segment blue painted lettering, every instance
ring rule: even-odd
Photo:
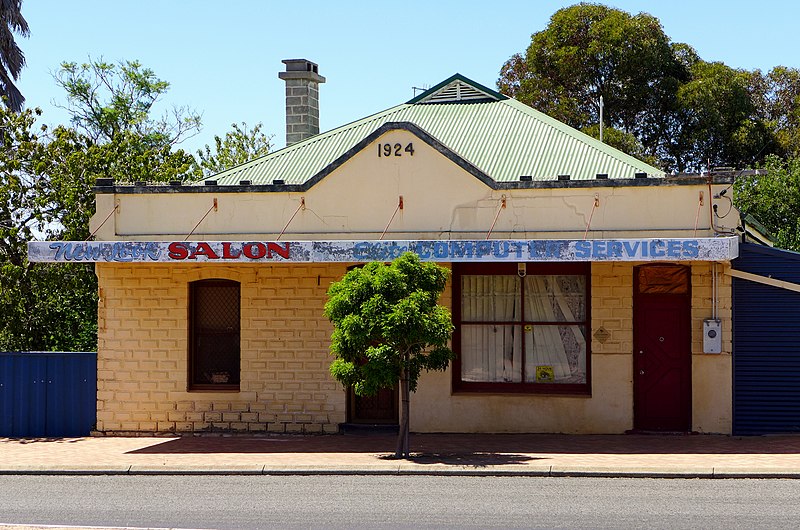
[[[591,241],[578,241],[575,245],[575,257],[583,259],[589,258],[591,255]]]
[[[431,248],[432,246],[430,242],[418,242],[412,246],[412,251],[416,253],[421,259],[427,259],[431,257]]]
[[[60,261],[62,259],[63,253],[64,243],[58,242],[54,242],[49,245],[50,250],[51,249],[56,251],[55,258],[56,261]]]
[[[695,240],[685,240],[683,243],[683,252],[686,257],[695,258],[699,256],[699,241]]]
[[[623,241],[623,246],[625,251],[625,255],[629,257],[638,257],[637,253],[641,244],[641,243],[637,241],[632,243],[628,241]]]
[[[650,242],[649,248],[649,252],[651,257],[665,257],[665,252],[663,249],[664,243],[660,240],[654,240]]]
[[[476,256],[478,258],[490,255],[492,251],[492,242],[488,241],[481,241],[476,244]]]
[[[597,258],[605,258],[607,250],[606,247],[606,241],[600,240],[592,240],[592,257]]]
[[[675,258],[679,258],[681,255],[682,243],[683,242],[679,241],[672,240],[667,243],[667,250],[666,252],[668,257]]]
[[[509,256],[509,245],[507,241],[496,241],[493,245],[493,251],[494,257],[499,258],[503,258]]]

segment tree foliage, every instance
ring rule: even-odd
[[[178,142],[196,133],[200,126],[200,115],[184,107],[176,108],[160,117],[153,116],[157,105],[170,86],[136,61],[122,61],[116,64],[92,60],[83,64],[65,62],[54,76],[56,84],[64,90],[71,123],[50,128],[33,125],[41,111],[25,110],[18,114],[0,108],[0,179],[0,320],[0,350],[92,350],[96,349],[97,281],[92,264],[45,264],[28,262],[26,242],[30,240],[86,240],[90,238],[89,221],[96,211],[93,188],[98,177],[111,178],[118,182],[144,181],[154,183],[198,178],[201,171],[194,157],[176,146]],[[207,145],[202,167],[208,171],[219,171],[269,150],[269,138],[262,133],[260,124],[249,130],[243,123],[217,142],[216,154]]]
[[[192,178],[195,161],[191,155],[173,146],[179,137],[200,124],[193,118],[187,120],[153,119],[150,114],[154,104],[168,86],[137,63],[120,63],[119,67],[98,62],[80,67],[66,62],[56,81],[66,90],[73,126],[35,127],[34,123],[40,111],[25,110],[17,115],[3,108],[0,117],[2,149],[0,156],[0,285],[2,289],[0,296],[0,350],[92,350],[96,349],[97,281],[92,264],[48,264],[28,262],[26,242],[30,240],[85,240],[90,238],[88,223],[95,211],[93,188],[98,177],[111,178],[121,182],[141,180],[155,182]]]
[[[21,13],[22,0],[0,0],[0,94],[3,98],[5,105],[10,109],[16,112],[21,111],[25,101],[24,97],[14,83],[18,78],[25,64],[25,57],[15,40],[15,33],[26,37],[30,34],[27,22]]]
[[[70,113],[72,125],[96,143],[110,142],[120,134],[129,133],[160,145],[173,145],[200,132],[201,115],[185,107],[175,107],[160,117],[153,116],[154,108],[169,88],[169,83],[158,78],[152,70],[144,67],[137,61],[121,61],[117,64],[91,59],[87,63],[63,62],[55,77],[56,84],[66,92],[67,102],[63,107]]]
[[[214,135],[215,147],[214,153],[209,145],[196,152],[199,159],[198,165],[204,176],[209,176],[244,163],[255,158],[270,153],[272,137],[262,133],[262,123],[257,124],[250,130],[246,123],[242,121],[241,125],[235,123],[231,124],[232,130],[226,133],[224,138]]]
[[[336,380],[352,388],[359,395],[372,395],[382,388],[394,388],[399,382],[402,403],[400,429],[396,457],[409,457],[408,441],[409,419],[409,393],[416,390],[419,376],[423,370],[444,370],[454,355],[448,346],[453,327],[449,310],[437,304],[446,284],[449,271],[433,263],[423,263],[414,253],[405,253],[390,264],[373,262],[352,270],[329,288],[325,314],[335,325],[331,340],[331,351],[336,358],[329,369]]]
[[[735,186],[736,205],[743,215],[752,215],[766,228],[774,239],[775,246],[800,252],[800,158],[796,157],[785,159],[772,155],[766,159],[764,166],[766,173],[737,179]]]
[[[797,123],[800,119],[800,78],[795,70],[778,67],[767,75],[731,68],[721,63],[703,61],[692,47],[686,44],[671,42],[657,18],[645,13],[633,15],[604,5],[582,3],[556,11],[545,29],[534,34],[526,53],[513,55],[502,67],[498,84],[500,90],[578,129],[586,130],[599,124],[599,97],[604,101],[604,128],[612,128],[635,138],[635,142],[626,141],[615,146],[632,155],[672,171],[698,171],[718,166],[749,167],[769,155],[796,152],[798,147]]]
[[[36,129],[35,122],[39,110],[25,110],[15,113],[3,108],[0,112],[0,126],[4,132],[0,137],[0,274],[0,350],[58,350],[93,351],[96,346],[96,280],[91,266],[84,264],[57,265],[27,262],[27,240],[58,238],[65,235],[82,239],[86,237],[86,216],[80,213],[89,206],[85,202],[76,200],[77,179],[64,179],[47,171],[53,164],[51,145],[44,129]]]
[[[800,70],[783,66],[776,66],[766,74],[762,74],[759,70],[752,72],[749,79],[749,89],[755,100],[755,105],[758,112],[758,118],[763,121],[774,134],[779,153],[788,157],[800,157]]]
[[[659,122],[659,111],[671,103],[670,94],[680,81],[688,77],[688,73],[673,54],[669,40],[656,18],[643,13],[633,16],[623,11],[597,4],[580,4],[555,12],[545,30],[535,33],[524,57],[517,55],[505,64],[498,85],[502,91],[578,129],[597,124],[599,120],[599,97],[604,97],[604,125],[629,133],[641,133],[643,128]]]

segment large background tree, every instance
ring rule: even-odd
[[[419,376],[423,370],[445,370],[454,354],[448,347],[453,328],[450,311],[437,303],[446,283],[450,271],[434,263],[423,263],[414,253],[405,253],[390,264],[374,262],[348,272],[342,280],[331,285],[328,292],[329,299],[325,306],[325,314],[335,325],[331,341],[331,351],[336,358],[329,369],[336,380],[353,389],[357,395],[373,395],[383,388],[400,387],[401,408],[399,433],[395,457],[409,457],[409,394],[416,389]]]
[[[18,112],[22,110],[25,99],[14,83],[18,78],[25,64],[25,58],[14,37],[15,33],[27,37],[29,33],[29,27],[21,12],[22,0],[0,0],[0,96],[3,96],[5,105],[13,111]]]
[[[671,42],[657,18],[645,13],[632,14],[604,5],[582,3],[556,11],[545,28],[533,34],[526,53],[513,55],[500,69],[499,90],[597,138],[600,130],[599,101],[604,100],[603,126],[605,143],[670,172],[699,172],[719,167],[768,169],[768,173],[740,179],[736,183],[735,203],[740,210],[757,218],[774,236],[778,246],[800,251],[800,200],[797,191],[800,172],[800,69],[777,65],[767,73],[732,68],[722,63],[704,61],[689,44]]]
[[[670,171],[699,171],[718,166],[742,167],[756,164],[770,154],[786,152],[796,139],[786,126],[800,119],[797,85],[791,69],[778,68],[765,77],[759,73],[733,69],[721,63],[703,61],[690,45],[671,42],[657,18],[645,13],[633,15],[604,5],[581,3],[555,12],[545,30],[534,33],[526,53],[513,56],[502,67],[498,86],[501,91],[595,137],[599,131],[599,100],[602,95],[604,103],[603,126],[622,133],[606,135],[614,146]]]

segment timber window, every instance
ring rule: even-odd
[[[214,279],[197,281],[189,284],[189,361],[188,390],[223,391],[238,391],[240,382],[240,284],[234,281]]]
[[[590,392],[589,339],[588,332],[590,328],[589,291],[590,265],[582,263],[498,264],[454,264],[454,296],[453,307],[455,326],[454,345],[457,355],[453,371],[454,391],[497,392],[566,393],[586,394]]]

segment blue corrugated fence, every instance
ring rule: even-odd
[[[67,437],[88,435],[96,423],[96,352],[0,352],[0,437]]]

